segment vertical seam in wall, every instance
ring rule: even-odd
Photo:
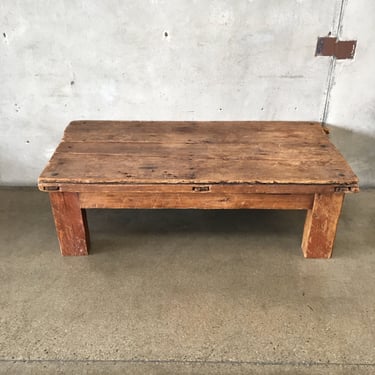
[[[336,64],[336,58],[331,56],[330,64],[328,69],[327,84],[326,95],[322,117],[322,124],[326,123],[328,116],[330,101],[331,93],[334,81],[335,72]],[[334,17],[332,29],[337,28],[333,32],[334,36],[339,37],[341,33],[343,17],[344,15],[344,11],[346,4],[348,0],[340,0],[341,2],[337,22]]]

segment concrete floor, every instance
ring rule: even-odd
[[[263,374],[375,374],[375,189],[347,196],[339,226],[334,254],[331,260],[304,260],[300,249],[304,212],[292,211],[159,211],[95,210],[88,213],[92,242],[91,256],[85,257],[60,257],[47,195],[34,189],[0,189],[0,373],[35,374],[77,373],[86,374],[170,374],[238,374],[242,373]]]

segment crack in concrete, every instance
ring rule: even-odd
[[[375,367],[375,363],[360,362],[356,363],[336,362],[327,362],[305,361],[298,362],[288,361],[250,361],[214,360],[184,360],[164,359],[166,360],[158,359],[0,359],[0,363],[79,363],[118,363],[163,364],[204,364],[221,365],[219,364],[228,365],[246,365],[269,366],[298,366],[302,367],[325,366],[354,366],[361,367],[366,366],[371,367]]]

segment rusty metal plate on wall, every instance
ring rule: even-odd
[[[357,40],[340,41],[335,37],[318,37],[317,45],[316,49],[315,56],[332,56],[338,59],[353,59],[357,43]]]

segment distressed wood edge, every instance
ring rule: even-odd
[[[195,187],[204,186],[210,187],[208,193],[212,192],[245,193],[284,194],[304,194],[341,192],[348,193],[355,193],[359,192],[359,187],[357,183],[349,184],[253,184],[246,184],[194,183],[186,183],[170,184],[164,183],[136,184],[109,184],[105,183],[101,184],[87,184],[71,183],[51,182],[40,179],[38,182],[38,188],[43,192],[59,191],[60,192],[101,192],[105,193],[118,192],[183,192],[188,192],[193,191]]]
[[[213,120],[209,121],[203,120],[193,120],[189,121],[183,120],[98,120],[93,120],[77,119],[69,122],[66,127],[64,133],[69,127],[78,126],[84,124],[91,124],[104,123],[109,124],[128,123],[143,124],[141,123],[162,124],[208,124],[231,124],[235,123],[240,124],[245,124],[249,123],[258,124],[299,124],[310,125],[318,127],[321,127],[321,122],[317,121],[313,121],[289,120],[248,120]]]

